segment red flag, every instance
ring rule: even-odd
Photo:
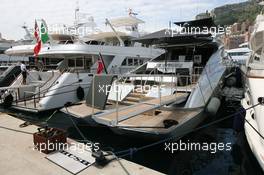
[[[104,66],[101,56],[98,60],[97,65],[98,63],[97,68],[97,74],[101,74],[102,73],[104,69]]]
[[[37,42],[34,48],[34,55],[36,60],[36,56],[37,58],[39,51],[40,53],[41,47],[41,41],[39,35],[39,30],[36,19],[35,22],[35,28],[34,35],[35,37]]]
[[[39,52],[40,52],[41,48],[41,41],[38,41],[34,48],[34,53],[35,59],[37,57]]]

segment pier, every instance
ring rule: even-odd
[[[49,175],[54,174],[67,175],[72,173],[65,170],[59,166],[53,163],[47,159],[47,155],[36,150],[33,150],[34,147],[33,142],[33,138],[32,134],[37,131],[37,126],[32,125],[22,128],[18,126],[25,122],[8,115],[0,112],[0,124],[1,122],[0,131],[0,149],[1,158],[0,163],[1,174],[10,175],[21,174],[19,173],[23,172],[23,174],[32,175],[38,174],[39,175]],[[122,166],[121,166],[119,162],[114,160],[107,165],[103,168],[98,168],[94,165],[92,165],[87,168],[79,173],[79,175],[90,174],[94,175],[113,174],[127,174],[127,172],[132,174],[143,175],[150,174],[155,175],[159,175],[163,174],[153,170],[137,164],[127,161],[123,159],[120,159]],[[124,168],[127,170],[125,172]]]

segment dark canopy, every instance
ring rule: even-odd
[[[178,22],[174,22],[174,24],[178,26],[182,26],[182,27],[187,24],[188,24],[188,27],[201,27],[199,28],[208,27],[206,28],[216,27],[216,26],[212,18],[211,17],[209,18],[202,19],[196,20],[186,21]]]
[[[173,30],[169,29],[164,29],[159,31],[142,36],[143,37],[133,39],[133,40],[144,44],[153,45],[153,44],[157,45],[184,44],[188,44],[193,43],[191,44],[207,42],[212,40],[211,34],[195,33],[189,33],[183,34]],[[176,22],[173,24],[180,26],[195,27],[199,27],[202,29],[205,27],[209,28],[217,26],[214,23],[212,18],[207,18],[205,19],[196,20],[190,21]]]

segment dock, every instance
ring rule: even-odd
[[[33,138],[32,134],[37,132],[37,126],[32,125],[22,128],[18,126],[25,122],[4,113],[0,113],[0,149],[1,158],[0,163],[0,170],[1,174],[10,175],[24,174],[31,175],[36,175],[34,174],[43,175],[68,175],[73,174],[61,167],[55,164],[47,159],[47,155],[38,151],[33,149],[34,147],[33,142]],[[119,162],[114,160],[102,168],[98,168],[93,164],[79,173],[79,175],[93,175],[122,174],[128,174],[121,166]],[[135,175],[143,175],[148,174],[155,175],[159,175],[163,174],[148,168],[123,159],[119,160],[129,173]]]

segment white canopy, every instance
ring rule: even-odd
[[[127,16],[129,17],[122,17],[110,20],[110,23],[115,27],[127,26],[131,26],[136,25],[141,23],[145,23],[145,22],[137,18],[132,16]]]

